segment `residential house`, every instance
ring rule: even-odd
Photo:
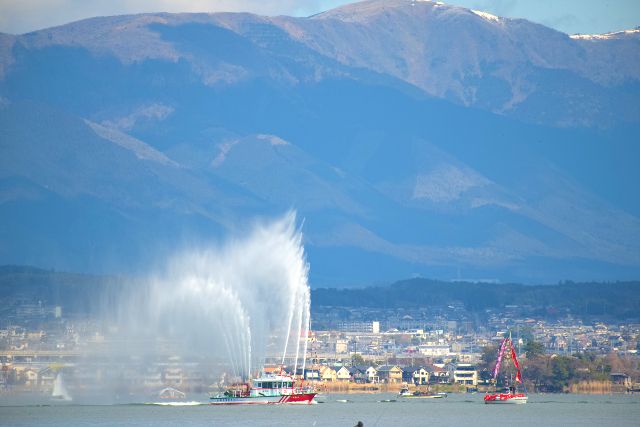
[[[313,369],[305,369],[304,372],[304,379],[308,381],[320,381],[321,379],[320,370],[316,368],[311,368]]]
[[[403,376],[403,371],[399,366],[395,365],[383,365],[377,368],[378,376],[381,382],[392,383],[401,383]]]
[[[336,370],[328,366],[321,366],[319,370],[320,374],[320,379],[323,381],[336,381],[337,379],[337,374]]]
[[[610,376],[611,380],[614,384],[618,384],[623,385],[627,387],[630,387],[632,383],[629,375],[622,373],[611,373]]]
[[[379,383],[380,379],[376,368],[372,366],[370,366],[365,370],[366,374],[369,383]]]
[[[346,366],[342,366],[341,368],[337,370],[336,375],[336,379],[339,381],[350,381],[351,379],[351,374],[349,370]]]
[[[351,378],[351,382],[352,381],[359,384],[370,382],[367,372],[367,366],[353,366],[349,368]]]
[[[441,384],[446,384],[450,382],[450,374],[448,370],[444,368],[434,366],[431,371],[430,379],[432,383]]]
[[[453,372],[453,382],[455,383],[467,385],[477,386],[478,382],[478,372],[474,366],[470,364],[458,364]]]
[[[427,385],[429,382],[430,373],[427,369],[423,367],[418,367],[408,366],[403,369],[403,374],[402,378],[403,382],[410,383],[417,385]]]

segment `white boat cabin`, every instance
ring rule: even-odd
[[[254,396],[290,395],[294,393],[294,379],[288,376],[276,375],[274,376],[267,376],[256,378],[252,380],[251,395]]]

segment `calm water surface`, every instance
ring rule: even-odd
[[[403,400],[391,394],[371,395],[334,395],[320,396],[318,405],[304,406],[287,405],[275,406],[168,406],[133,404],[115,405],[78,405],[74,404],[43,406],[0,406],[0,426],[96,426],[338,426],[353,426],[361,420],[365,427],[381,426],[427,426],[425,425],[491,427],[508,425],[545,427],[558,426],[640,426],[640,395],[530,395],[528,405],[486,405],[482,402],[483,394],[450,395],[447,399],[422,399]],[[9,400],[0,397],[0,405],[12,404]],[[396,400],[384,403],[385,399]]]

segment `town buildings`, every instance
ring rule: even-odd
[[[490,375],[483,363],[483,349],[497,345],[505,334],[510,334],[526,360],[526,343],[533,341],[540,344],[543,352],[556,355],[588,354],[603,357],[612,353],[636,360],[638,356],[640,323],[608,321],[604,319],[583,320],[568,313],[550,318],[531,317],[533,308],[510,306],[503,311],[486,311],[480,316],[468,312],[458,304],[444,307],[416,309],[317,308],[312,314],[312,330],[309,335],[306,368],[296,373],[307,381],[342,384],[413,384],[420,386],[456,383],[463,387],[475,387],[488,383]],[[171,387],[182,392],[195,390],[206,391],[232,380],[223,374],[229,367],[224,360],[209,360],[206,354],[193,358],[185,358],[170,351],[170,346],[163,352],[133,357],[125,351],[109,355],[106,349],[122,345],[118,330],[110,328],[90,317],[66,313],[63,308],[28,302],[0,318],[0,393],[17,389],[46,391],[52,388],[57,372],[63,370],[69,381],[85,386],[102,382],[121,390],[157,391]],[[635,372],[614,371],[611,378],[618,383],[632,385],[640,381]],[[273,357],[273,369],[288,369],[276,365],[279,358]]]

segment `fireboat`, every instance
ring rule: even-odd
[[[211,395],[209,404],[214,405],[258,404],[313,404],[316,393],[313,387],[297,385],[295,380],[292,376],[280,374],[278,375],[263,375],[248,382],[233,385],[222,394]]]

